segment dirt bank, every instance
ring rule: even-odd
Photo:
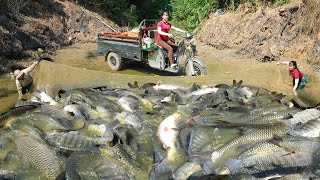
[[[218,49],[229,49],[227,48],[237,49],[239,54],[245,54],[253,57],[257,57],[257,60],[264,62],[278,60],[282,57],[306,61],[312,65],[315,72],[320,72],[319,61],[320,63],[320,35],[318,26],[320,22],[319,14],[320,2],[313,0],[305,1],[295,1],[285,6],[274,8],[268,8],[263,12],[259,9],[254,9],[247,5],[243,5],[234,12],[230,11],[217,17],[213,13],[208,20],[202,24],[199,34],[199,39],[204,43],[212,46]]]
[[[98,32],[105,31],[111,31],[118,26],[109,20],[104,18],[97,14],[89,11],[71,1],[49,0],[41,0],[17,1],[5,0],[0,2],[0,62],[0,73],[6,73],[15,69],[28,65],[30,60],[36,59],[36,51],[38,48],[42,48],[53,55],[53,51],[75,43],[88,42],[96,42]]]

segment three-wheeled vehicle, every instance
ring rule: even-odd
[[[178,64],[178,67],[174,69],[170,68],[167,50],[157,45],[157,20],[151,20],[145,19],[140,23],[138,31],[134,32],[133,31],[124,33],[116,32],[103,32],[98,34],[98,55],[106,56],[105,57],[106,62],[111,69],[116,71],[120,70],[125,61],[138,61],[146,63],[149,66],[155,69],[177,73],[184,73],[190,76],[201,76],[207,74],[206,67],[203,61],[200,60],[197,55],[196,46],[193,44],[194,40],[193,35],[187,33],[183,36],[179,34],[173,34],[177,37],[178,35],[182,38],[181,42],[176,44],[178,48],[173,54],[174,61]]]

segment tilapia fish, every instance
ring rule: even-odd
[[[298,112],[295,114],[294,114],[292,118],[283,121],[283,123],[284,123],[290,127],[292,127],[297,124],[300,123],[304,124],[310,120],[317,119],[320,117],[320,111],[314,108],[310,109],[308,109]]]
[[[112,137],[97,137],[93,138],[93,137],[84,136],[75,131],[71,131],[69,132],[53,132],[48,134],[46,138],[46,141],[50,144],[54,146],[58,147],[62,149],[76,151],[89,151],[93,150],[93,151],[97,150],[97,147],[102,146],[106,146],[109,141],[110,143],[113,139],[113,135]]]
[[[310,120],[301,126],[302,127],[290,128],[288,131],[289,134],[295,136],[313,137],[319,137],[320,135],[320,119],[313,119],[315,120]]]

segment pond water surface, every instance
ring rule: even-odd
[[[244,85],[263,87],[269,90],[285,93],[288,99],[292,98],[292,94],[291,78],[288,73],[287,67],[278,65],[274,62],[266,63],[262,63],[252,58],[247,58],[236,54],[235,50],[216,50],[207,46],[198,45],[199,54],[200,58],[206,63],[207,67],[208,75],[201,77],[188,77],[159,71],[151,68],[139,63],[131,63],[124,66],[123,70],[115,72],[108,69],[104,57],[95,57],[92,52],[98,47],[93,43],[85,43],[72,46],[64,49],[58,50],[53,62],[43,61],[36,67],[33,73],[34,81],[34,87],[39,88],[44,88],[50,95],[55,96],[60,89],[67,90],[80,87],[115,86],[123,86],[127,87],[127,83],[137,81],[139,85],[150,82],[157,83],[159,82],[176,84],[188,86],[194,83],[203,85],[232,84],[233,79],[237,81],[242,80]],[[299,68],[309,76],[309,82],[305,89],[298,91],[299,98],[309,105],[313,106],[320,102],[320,98],[319,75],[313,73],[307,63],[298,60]],[[18,96],[15,92],[15,80],[8,75],[0,78],[0,113],[5,112],[14,106],[15,102],[18,100]],[[288,57],[281,60],[290,60]],[[26,95],[22,98],[29,98]]]

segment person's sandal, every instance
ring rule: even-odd
[[[171,66],[171,69],[175,69],[177,66],[177,64],[171,64],[170,68]]]

